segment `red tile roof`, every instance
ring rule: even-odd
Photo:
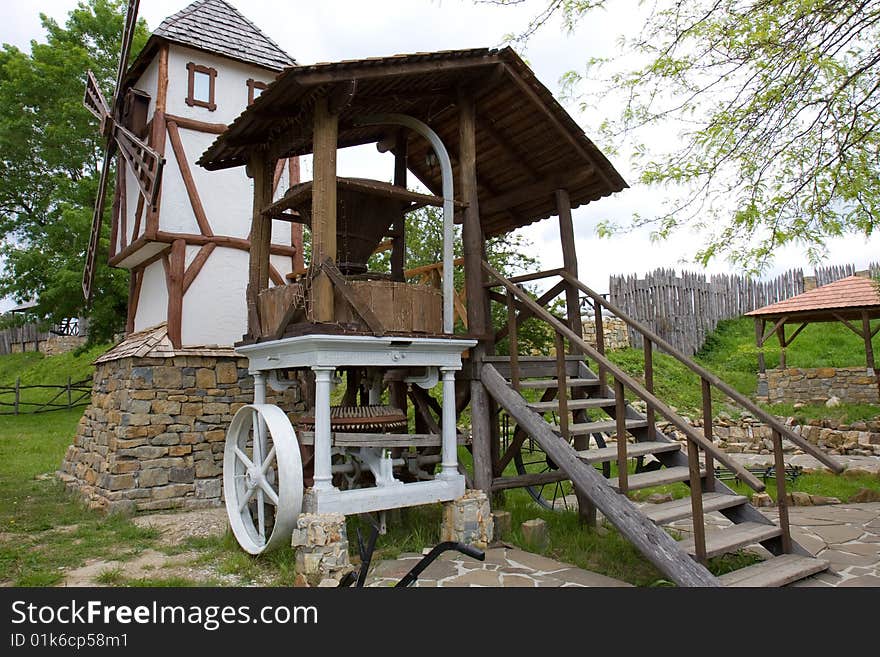
[[[796,296],[749,312],[748,316],[780,315],[819,311],[827,311],[880,306],[880,294],[877,283],[870,279],[857,276],[851,276],[814,289]]]

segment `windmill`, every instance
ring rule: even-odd
[[[112,160],[117,153],[122,155],[131,170],[148,207],[155,208],[158,199],[164,159],[154,150],[121,124],[124,106],[124,90],[122,85],[137,19],[139,0],[129,0],[123,32],[114,96],[112,106],[108,105],[92,72],[88,71],[84,100],[84,105],[100,122],[100,133],[105,142],[104,156],[97,194],[82,283],[85,300],[90,301],[92,296],[98,245],[100,237],[103,216],[105,192]]]

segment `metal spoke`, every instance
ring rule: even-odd
[[[258,531],[261,538],[265,541],[265,514],[264,503],[265,505],[264,494],[262,488],[258,488],[257,491],[257,501],[258,523]]]
[[[241,449],[237,445],[234,449],[235,454],[240,461],[244,464],[245,468],[249,468],[253,466],[253,463]]]
[[[273,445],[261,466],[261,472],[265,475],[275,458],[276,453],[276,449],[274,445]]]
[[[269,500],[273,505],[277,507],[279,501],[278,496],[276,492],[266,480],[261,480],[260,485],[261,492],[265,493]]]
[[[239,512],[242,513],[245,509],[252,498],[256,488],[248,488],[246,493],[239,505]]]

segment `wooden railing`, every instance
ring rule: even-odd
[[[568,340],[570,347],[596,362],[601,389],[605,390],[608,375],[614,376],[615,408],[617,440],[618,491],[625,494],[628,490],[626,406],[625,395],[626,389],[646,403],[648,429],[654,436],[656,413],[660,414],[686,437],[696,557],[703,562],[706,558],[705,535],[703,520],[702,492],[715,489],[714,462],[719,461],[756,492],[764,491],[765,485],[745,468],[714,445],[712,438],[712,388],[717,389],[772,429],[778,505],[783,551],[790,552],[791,544],[786,498],[782,438],[786,438],[836,472],[844,469],[835,460],[787,428],[774,417],[673,347],[646,327],[638,323],[566,271],[556,270],[530,275],[528,280],[560,276],[565,283],[587,296],[595,312],[597,343],[595,347],[586,342],[562,320],[556,317],[534,300],[513,281],[506,279],[484,261],[483,268],[490,277],[489,287],[501,286],[506,290],[511,343],[511,372],[518,372],[515,332],[518,322],[511,317],[516,306],[549,324],[556,332],[556,340],[560,433],[568,441],[569,433],[566,402],[567,379],[564,339]],[[701,380],[703,420],[703,433],[699,432],[654,394],[653,351],[655,346],[662,349],[698,375]],[[605,356],[602,310],[608,310],[644,336],[645,384],[640,383]],[[703,473],[700,466],[700,451],[704,454]]]
[[[0,386],[0,409],[11,409],[9,410],[0,410],[0,415],[34,414],[58,410],[68,409],[88,404],[91,398],[92,384],[92,377],[73,382],[69,376],[67,383],[59,385],[21,385],[20,378],[16,378],[15,386]],[[27,401],[22,398],[22,392],[28,395],[33,391],[45,391],[56,392],[48,401]]]

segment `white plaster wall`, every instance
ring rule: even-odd
[[[240,340],[247,328],[245,296],[247,282],[248,252],[218,246],[212,253],[184,297],[181,336],[182,344],[190,346],[217,345],[231,345]]]
[[[169,50],[169,79],[167,103],[167,113],[212,123],[230,124],[247,106],[248,92],[246,81],[250,78],[267,84],[274,80],[276,73],[270,71],[218,56],[172,44]],[[191,107],[186,104],[188,88],[188,73],[186,67],[187,62],[214,68],[218,71],[215,84],[215,103],[217,107],[214,111],[201,107]]]
[[[145,268],[139,298],[138,306],[135,317],[134,330],[139,331],[159,324],[167,319],[168,296],[167,292],[164,268],[160,260]]]

